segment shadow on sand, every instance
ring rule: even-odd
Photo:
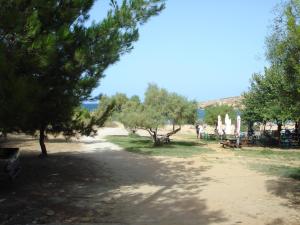
[[[298,180],[287,178],[280,178],[277,180],[270,180],[266,182],[266,187],[269,192],[275,195],[288,200],[288,204],[286,206],[293,208],[299,208],[300,210],[300,181]]]
[[[207,225],[214,223],[226,221],[221,211],[211,211],[206,208],[206,199],[201,199],[201,191],[211,179],[200,175],[209,167],[187,168],[184,161],[173,161],[169,164],[163,160],[116,150],[95,148],[92,152],[66,152],[50,154],[47,159],[38,159],[38,152],[23,152],[21,160],[23,169],[20,176],[13,183],[1,179],[0,192],[0,224],[10,224],[53,223],[57,224],[64,223],[101,223],[138,224],[170,224],[175,225],[180,224],[191,225],[195,224]]]

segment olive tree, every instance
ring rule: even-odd
[[[141,129],[145,130],[149,133],[152,138],[155,145],[161,144],[162,139],[167,139],[181,130],[181,125],[187,123],[193,124],[197,117],[197,105],[195,101],[190,101],[184,97],[179,95],[175,93],[169,93],[168,91],[151,83],[145,93],[145,98],[143,103],[136,99],[128,101],[124,106],[123,110],[119,117],[121,122],[128,128],[132,130]],[[173,129],[169,131],[163,135],[159,133],[159,129],[168,124],[172,124]]]

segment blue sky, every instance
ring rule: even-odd
[[[248,89],[249,80],[254,72],[261,72],[267,64],[265,57],[265,38],[270,32],[270,26],[274,17],[274,8],[281,0],[228,0],[224,1],[216,0],[167,0],[165,10],[158,16],[153,18],[140,29],[140,39],[134,46],[134,50],[121,58],[119,62],[112,66],[105,72],[106,76],[101,82],[100,86],[94,91],[94,96],[100,93],[112,95],[118,92],[125,93],[129,96],[136,94],[142,97],[148,83],[155,83],[168,90],[199,101],[233,96],[237,96]],[[99,21],[107,5],[103,0],[96,2],[91,12],[91,19]]]

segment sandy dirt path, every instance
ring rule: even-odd
[[[44,162],[33,157],[31,151],[37,149],[37,143],[28,139],[27,145],[23,147],[23,174],[13,186],[3,185],[0,190],[0,224],[104,224],[145,225],[212,225],[216,224],[225,225],[239,224],[254,225],[300,225],[299,203],[293,203],[288,191],[291,181],[264,175],[248,169],[244,162],[236,158],[229,152],[218,151],[214,154],[209,154],[186,159],[163,157],[151,157],[134,154],[124,151],[119,147],[104,140],[107,134],[126,134],[126,131],[119,128],[114,129],[110,128],[101,130],[95,139],[85,138],[77,142],[67,143],[54,141],[47,143],[51,156]],[[15,212],[19,212],[14,216],[10,216]]]

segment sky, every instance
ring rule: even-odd
[[[142,98],[149,83],[155,83],[160,87],[187,97],[192,100],[202,101],[241,95],[244,91],[248,91],[249,81],[254,72],[263,72],[264,67],[268,65],[265,56],[265,39],[271,31],[271,27],[274,16],[274,7],[282,1],[278,0],[228,0],[224,1],[218,0],[167,0],[166,8],[159,16],[151,18],[149,22],[140,28],[140,38],[134,45],[133,51],[121,57],[120,61],[108,68],[105,72],[106,77],[100,81],[100,86],[93,92],[94,96],[100,94],[112,95],[116,93],[124,93],[129,96],[138,95]],[[106,9],[108,0],[101,0],[96,2],[91,11],[91,20],[100,21]]]

